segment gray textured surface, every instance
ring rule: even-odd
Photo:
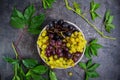
[[[63,19],[68,20],[74,23],[80,27],[85,35],[87,40],[89,40],[92,38],[98,38],[100,43],[104,46],[104,48],[99,50],[99,54],[98,57],[95,57],[93,58],[94,62],[100,63],[101,64],[99,68],[97,69],[98,73],[99,71],[100,77],[95,79],[89,79],[92,80],[120,80],[120,51],[119,53],[120,48],[119,43],[120,45],[120,32],[119,34],[120,28],[120,1],[118,0],[94,0],[97,2],[101,3],[101,7],[100,8],[97,12],[102,16],[103,16],[106,10],[106,9],[110,9],[112,13],[113,16],[114,14],[114,19],[113,23],[115,24],[116,28],[111,34],[105,33],[108,35],[114,36],[118,39],[114,41],[106,39],[101,38],[95,31],[93,28],[92,28],[83,20],[77,15],[71,11],[67,10],[63,1],[64,0],[57,0],[52,9],[44,10],[43,9],[41,5],[41,0],[0,0],[0,72],[1,80],[11,80],[13,74],[12,67],[11,65],[3,61],[2,58],[3,56],[14,57],[15,57],[12,49],[11,46],[12,41],[16,40],[19,34],[22,30],[20,29],[15,29],[10,26],[9,22],[11,13],[14,6],[15,5],[19,10],[23,11],[25,7],[32,3],[35,4],[35,5],[37,9],[37,14],[40,13],[45,13],[46,15],[46,22],[43,24],[45,24],[51,20],[52,19]],[[29,57],[37,58],[39,61],[40,59],[37,52],[36,46],[35,42],[36,43],[37,36],[30,35],[29,33],[25,33],[18,47],[19,47],[22,53],[21,53],[24,58]],[[57,74],[58,80],[82,80],[85,78],[83,77],[84,73],[82,69],[81,70],[78,66],[74,66],[76,67],[65,70],[55,70],[56,74]],[[83,11],[87,12],[89,9],[89,4],[90,0],[74,0],[81,4]],[[99,29],[101,29],[102,22],[103,18],[98,18],[92,23],[96,24]],[[73,76],[71,77],[68,76],[68,72],[71,71],[73,72]],[[90,19],[90,16],[88,12],[87,17],[88,18]],[[85,61],[85,58],[83,58],[82,61]],[[69,1],[72,2],[72,0]]]

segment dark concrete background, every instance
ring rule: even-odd
[[[13,73],[12,66],[9,64],[3,61],[2,57],[4,56],[11,57],[15,57],[14,53],[11,47],[11,43],[17,39],[21,31],[24,31],[21,29],[15,29],[10,26],[9,22],[11,13],[14,6],[16,5],[17,9],[18,9],[21,11],[22,11],[26,8],[25,7],[32,3],[34,4],[37,10],[37,14],[41,13],[45,13],[46,15],[46,20],[43,26],[48,23],[51,19],[63,19],[68,20],[74,23],[80,27],[85,35],[85,36],[88,41],[93,38],[98,38],[100,45],[101,43],[104,47],[101,49],[99,51],[98,57],[94,57],[93,60],[93,62],[97,62],[97,63],[101,64],[99,68],[97,70],[100,75],[100,77],[99,78],[91,79],[89,80],[120,80],[120,51],[119,53],[120,47],[119,48],[120,40],[120,32],[119,34],[120,28],[120,0],[94,0],[97,2],[101,4],[101,6],[99,10],[96,11],[102,16],[104,16],[105,11],[108,9],[112,10],[111,11],[111,14],[114,15],[114,19],[113,23],[114,23],[116,27],[115,30],[112,31],[111,34],[105,33],[107,35],[113,36],[117,38],[117,40],[110,40],[102,38],[97,34],[93,28],[92,28],[83,20],[77,15],[71,11],[67,10],[63,1],[64,0],[58,0],[54,3],[53,8],[45,10],[42,7],[41,0],[0,0],[0,72],[1,80],[11,80],[13,75]],[[20,42],[18,47],[20,48],[22,57],[25,58],[30,57],[38,59],[40,62],[40,59],[37,52],[36,45],[37,35],[35,36],[30,34],[26,32],[22,38],[21,42]],[[83,80],[84,78],[84,71],[77,66],[73,67],[75,68],[72,68],[64,70],[55,70],[58,80]],[[76,1],[81,4],[82,10],[83,12],[87,12],[87,16],[86,17],[90,19],[89,11],[89,2],[92,0],[69,0],[70,3],[72,3],[72,1]],[[101,29],[102,23],[103,18],[98,18],[94,21],[96,22],[92,21],[92,22],[97,25],[98,28]],[[71,71],[73,72],[73,76],[71,77],[68,76],[68,72]],[[82,61],[86,61],[85,56],[82,60]]]

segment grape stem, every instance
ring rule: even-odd
[[[66,7],[67,9],[72,11],[79,15],[82,19],[86,21],[89,25],[95,29],[96,31],[101,37],[113,40],[117,39],[109,36],[104,35],[104,33],[99,30],[96,26],[97,25],[92,24],[83,14],[79,13],[73,9],[73,8],[69,6],[68,0],[64,0],[66,5]]]

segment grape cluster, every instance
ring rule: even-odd
[[[45,60],[45,62],[49,65],[50,65],[51,68],[67,68],[71,66],[74,66],[75,64],[81,56],[84,48],[86,44],[86,41],[82,35],[81,32],[80,32],[72,25],[71,25],[68,23],[62,20],[56,21],[57,20],[50,22],[47,26],[47,28],[43,31],[42,32],[38,39],[37,43],[39,47],[41,50],[41,51],[40,55],[43,60]]]

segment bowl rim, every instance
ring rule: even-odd
[[[81,29],[79,28],[81,27],[79,27],[75,24],[69,21],[65,20],[63,21],[68,23],[69,23],[69,24],[74,26],[76,28],[81,32],[84,39],[86,40],[86,39]],[[86,44],[85,46],[81,56],[77,62],[76,61],[74,67],[76,65],[80,62],[84,55],[86,47]],[[49,67],[51,65],[48,65],[48,63],[41,57],[40,53],[40,49],[37,43],[37,49],[40,57],[44,62],[45,63],[46,63]],[[66,68],[63,68],[57,67],[53,69],[67,69],[73,67],[73,66],[70,66]],[[48,25],[48,23],[42,30],[39,35],[38,37],[42,35],[40,34],[45,30]],[[37,38],[37,40],[38,40],[38,39]]]

